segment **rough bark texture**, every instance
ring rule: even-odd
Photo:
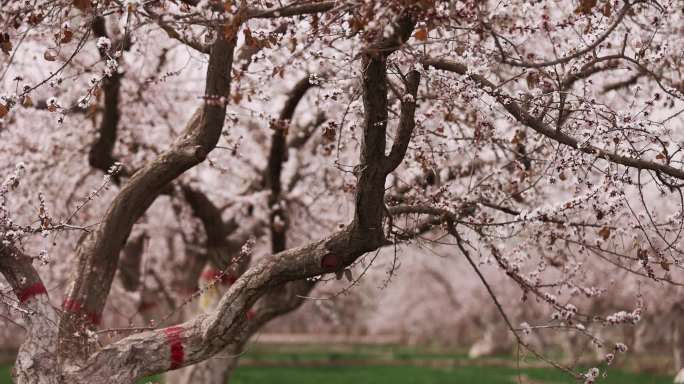
[[[165,377],[168,384],[180,384],[197,382],[223,384],[229,381],[231,373],[237,365],[241,353],[249,338],[271,319],[296,309],[303,303],[302,297],[310,292],[314,284],[304,281],[285,284],[281,289],[273,290],[260,299],[256,309],[250,309],[255,318],[251,321],[249,329],[238,342],[228,345],[223,352],[210,359],[178,371],[169,372]],[[269,227],[270,229],[272,252],[277,253],[286,250],[287,224],[287,208],[282,197],[282,172],[283,164],[287,159],[289,126],[295,110],[307,91],[313,86],[307,76],[296,84],[286,101],[272,135],[267,167],[263,175],[260,185],[270,188],[269,204],[271,211]],[[212,235],[219,241],[223,241],[220,233],[207,227],[219,228],[223,226],[220,212],[206,197],[198,199],[190,199],[186,196],[197,217],[201,219],[205,227],[209,243]],[[239,265],[233,266],[229,272],[231,277],[241,276],[250,260],[240,260]],[[238,249],[225,249],[227,255],[237,254]],[[275,220],[281,220],[285,225],[278,224]],[[240,245],[248,239],[242,237]],[[225,270],[226,266],[219,269]]]
[[[131,176],[109,207],[101,224],[81,241],[76,252],[76,262],[59,319],[49,303],[43,287],[31,285],[29,298],[24,283],[40,280],[24,255],[9,263],[7,247],[0,256],[0,270],[12,284],[24,306],[40,315],[31,318],[32,325],[17,362],[19,383],[130,383],[142,377],[188,366],[207,360],[226,350],[239,351],[253,333],[269,320],[302,304],[298,296],[312,288],[305,278],[344,269],[365,253],[387,244],[383,231],[385,178],[402,160],[412,133],[418,77],[416,72],[410,73],[407,90],[411,96],[403,104],[397,138],[389,156],[385,156],[387,127],[387,58],[411,35],[415,22],[407,12],[398,22],[395,34],[379,40],[362,54],[365,117],[357,176],[355,217],[348,226],[324,239],[299,247],[283,251],[261,260],[243,274],[222,297],[215,310],[178,325],[136,334],[100,348],[92,354],[87,330],[98,323],[116,271],[120,254],[129,236],[132,227],[167,185],[185,171],[203,161],[216,144],[221,132],[225,115],[225,104],[221,101],[229,97],[232,60],[235,40],[221,35],[211,48],[205,94],[208,100],[194,115],[184,132],[166,152]],[[287,145],[286,137],[276,137],[280,147]],[[275,249],[285,248],[284,239]],[[270,17],[267,12],[252,17]],[[308,84],[299,89],[302,96]],[[292,114],[286,106],[284,116]],[[276,156],[282,165],[283,158]]]
[[[184,132],[168,150],[133,175],[110,205],[101,225],[84,239],[76,251],[77,266],[73,270],[60,321],[60,357],[82,357],[84,339],[72,336],[86,325],[98,323],[117,267],[119,254],[127,239],[133,225],[142,215],[166,186],[170,182],[187,170],[203,161],[217,143],[223,126],[225,107],[224,103],[208,102],[195,113]],[[205,96],[210,100],[228,96],[230,91],[230,72],[234,47],[234,40],[218,39],[212,48],[207,73]]]
[[[282,190],[282,182],[281,177],[283,164],[287,159],[287,137],[291,120],[294,114],[296,108],[308,89],[312,87],[312,85],[307,77],[298,82],[290,94],[280,115],[279,120],[274,128],[268,160],[267,177],[267,182],[270,189],[269,204],[270,210],[271,246],[274,253],[280,252],[286,248],[286,235],[288,224],[287,211],[281,196]]]
[[[122,256],[119,263],[119,278],[125,290],[132,292],[136,291],[140,288],[141,272],[141,265],[145,242],[147,236],[145,233],[141,233],[126,244],[122,252]]]
[[[91,167],[107,172],[109,168],[115,164],[116,160],[113,155],[113,151],[117,138],[117,131],[120,118],[119,104],[121,84],[123,77],[122,73],[115,72],[109,77],[104,79],[102,85],[102,89],[104,97],[103,110],[98,130],[98,134],[90,149],[88,159]],[[100,37],[109,38],[107,31],[105,18],[101,16],[97,16],[93,18],[92,28],[93,32],[96,37]],[[128,40],[113,43],[115,47],[121,46],[125,51],[130,48],[130,41]],[[114,181],[118,183],[119,177],[126,172],[122,170],[116,175],[114,175]],[[105,52],[101,51],[99,56],[104,60],[108,59]]]
[[[56,350],[57,314],[50,303],[47,291],[37,272],[32,265],[32,260],[21,252],[21,250],[12,245],[0,246],[0,271],[13,289],[18,301],[17,305],[23,310],[28,328],[26,338],[19,349],[13,372],[14,380],[18,383],[28,383],[51,384],[58,382],[58,378],[49,373],[57,372]]]
[[[288,282],[339,270],[349,265],[363,254],[386,244],[382,228],[384,209],[383,199],[385,178],[393,163],[385,154],[385,143],[387,112],[376,110],[387,107],[386,58],[411,32],[414,23],[406,16],[400,23],[399,34],[381,42],[364,56],[364,84],[366,115],[357,181],[355,218],[351,224],[342,230],[322,240],[300,247],[291,249],[261,260],[246,272],[228,291],[219,303],[215,311],[174,327],[146,332],[134,335],[107,346],[90,357],[81,368],[72,372],[73,377],[89,377],[93,380],[104,380],[125,383],[144,376],[198,363],[218,354],[228,346],[243,343],[257,317],[247,320],[247,314],[258,299]],[[402,158],[404,145],[397,145]]]

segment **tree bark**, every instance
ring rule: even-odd
[[[18,352],[13,372],[15,383],[55,384],[59,382],[54,373],[59,371],[55,357],[57,350],[57,329],[55,325],[58,319],[57,313],[50,303],[47,290],[37,272],[32,265],[32,260],[18,248],[11,245],[0,245],[0,271],[12,288],[17,298],[17,308],[23,312],[28,328],[27,335]]]
[[[411,136],[419,76],[416,71],[409,74],[414,80],[406,91],[411,97],[402,103],[399,133],[389,156],[385,156],[387,127],[387,58],[409,38],[415,24],[411,12],[406,11],[399,20],[394,34],[381,37],[362,54],[365,118],[358,167],[354,218],[348,226],[319,241],[277,253],[261,260],[245,272],[222,297],[215,310],[175,326],[138,333],[99,348],[93,354],[89,349],[94,346],[91,330],[98,323],[116,271],[120,254],[134,224],[169,183],[185,171],[203,161],[217,143],[225,117],[225,100],[229,99],[232,59],[236,36],[220,35],[211,48],[205,94],[207,101],[190,122],[183,135],[157,159],[133,174],[110,205],[101,224],[81,241],[76,252],[76,262],[60,316],[50,305],[44,287],[31,284],[27,294],[25,283],[39,277],[28,261],[0,264],[0,270],[17,291],[17,296],[25,307],[41,315],[31,318],[34,322],[17,361],[19,383],[130,383],[143,377],[200,363],[225,350],[241,350],[251,334],[272,318],[301,304],[301,293],[310,290],[312,286],[305,278],[343,270],[364,254],[388,244],[382,227],[385,215],[384,186],[386,177],[404,157]],[[236,33],[243,15],[238,15],[235,25],[225,29]],[[0,261],[8,260],[5,248]]]
[[[374,100],[365,96],[366,115],[357,181],[355,216],[351,224],[326,238],[301,247],[291,249],[261,260],[245,272],[221,299],[215,311],[176,326],[133,335],[105,347],[90,357],[83,365],[69,373],[76,381],[84,377],[94,380],[106,380],[112,383],[126,383],[142,377],[198,363],[214,356],[230,345],[239,343],[248,337],[251,324],[255,324],[260,312],[249,314],[259,299],[286,283],[322,274],[335,272],[347,267],[362,255],[386,244],[382,226],[385,208],[383,203],[385,177],[394,164],[385,154],[386,114],[373,108],[387,108],[386,102]],[[386,74],[386,59],[412,32],[414,21],[407,15],[400,20],[396,34],[382,40],[365,54],[363,62],[367,64],[363,79],[363,90],[371,95],[387,99]],[[415,107],[416,89],[412,89],[412,101],[407,101]],[[397,145],[399,153],[403,159],[405,145]],[[405,139],[411,135],[401,135]]]

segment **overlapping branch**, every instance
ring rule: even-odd
[[[268,18],[287,17],[325,12],[329,11],[340,5],[343,2],[337,1],[323,1],[319,2],[313,2],[302,4],[297,4],[287,5],[270,9],[250,9],[247,13],[248,18]]]
[[[228,98],[230,90],[230,72],[235,44],[235,39],[219,38],[213,45],[209,60],[205,92],[207,103],[196,112],[183,133],[167,151],[135,173],[121,190],[108,209],[100,226],[83,240],[76,251],[76,266],[72,273],[70,286],[63,306],[64,312],[60,324],[60,339],[67,340],[71,338],[74,330],[79,322],[85,320],[95,324],[99,321],[118,263],[119,254],[127,239],[133,225],[143,214],[165,187],[182,173],[203,161],[216,144],[220,136],[225,116],[225,103],[219,101],[221,97]],[[62,343],[67,346],[67,356],[78,354],[78,344]]]
[[[678,179],[684,180],[684,171],[666,164],[618,154],[595,146],[585,142],[581,142],[577,139],[545,123],[539,118],[535,117],[522,107],[511,97],[501,92],[493,83],[483,76],[469,73],[467,66],[461,63],[442,59],[427,58],[422,61],[427,66],[469,77],[483,90],[495,98],[517,121],[539,133],[553,140],[586,154],[625,166],[637,169],[649,170]]]
[[[514,60],[506,58],[502,50],[500,49],[502,62],[509,65],[528,68],[540,68],[567,63],[588,53],[593,51],[610,36],[617,27],[624,19],[634,5],[645,2],[639,0],[632,2],[627,0],[615,18],[612,24],[599,36],[590,44],[583,48],[577,50],[571,54],[551,60],[539,61]],[[498,44],[498,39],[495,34],[495,39],[497,39],[497,46]]]
[[[366,252],[374,250],[386,243],[381,225],[384,214],[384,184],[389,162],[385,154],[385,146],[387,107],[386,65],[387,55],[398,48],[411,32],[415,23],[407,13],[398,23],[397,34],[377,43],[385,49],[379,51],[369,50],[364,56],[363,62],[364,68],[363,81],[365,113],[364,133],[358,169],[355,217],[350,225],[326,238],[301,247],[291,249],[263,259],[244,273],[223,297],[214,312],[201,316],[175,327],[137,334],[105,347],[90,358],[83,367],[75,372],[80,377],[88,376],[91,380],[106,379],[111,383],[126,382],[136,378],[196,363],[212,356],[238,340],[249,328],[247,312],[261,296],[287,282],[339,270],[349,265]],[[182,349],[182,361],[170,361],[156,357],[169,355],[169,344]],[[384,98],[384,102],[373,97]]]

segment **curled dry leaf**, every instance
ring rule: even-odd
[[[45,51],[43,56],[46,61],[55,61],[57,57],[57,55],[55,51],[51,49],[49,49]]]
[[[73,3],[74,7],[85,13],[86,12],[90,10],[92,6],[90,0],[74,0]]]
[[[70,29],[65,29],[59,35],[58,39],[61,44],[65,44],[71,42],[73,38],[73,33]]]
[[[607,17],[610,17],[612,13],[612,8],[611,3],[610,1],[606,1],[602,9],[602,14]]]
[[[670,265],[672,263],[668,261],[664,259],[660,261],[660,265],[662,269],[666,271],[670,271]]]
[[[526,81],[528,89],[532,89],[537,87],[539,84],[540,80],[539,73],[537,72],[531,72],[526,76]]]
[[[22,101],[21,102],[22,106],[28,108],[33,106],[34,105],[32,99],[29,95],[26,95],[22,97]]]
[[[593,9],[597,4],[597,0],[580,0],[580,2],[579,6],[575,9],[575,13],[578,14],[589,15],[591,14]]]
[[[11,43],[9,34],[5,33],[1,34],[0,35],[0,48],[4,53],[9,54],[11,51],[13,47],[12,43]]]
[[[334,128],[330,126],[326,126],[323,131],[323,137],[326,141],[330,142],[334,141],[335,137],[336,137],[336,133]]]
[[[417,30],[416,31],[414,36],[417,40],[422,41],[427,41],[428,37],[428,32],[426,28],[421,28]]]

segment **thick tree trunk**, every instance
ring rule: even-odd
[[[261,259],[234,282],[212,311],[177,325],[134,334],[112,343],[95,348],[95,336],[92,330],[102,312],[118,265],[119,254],[134,224],[166,186],[183,172],[204,160],[218,140],[225,117],[225,104],[207,102],[193,120],[184,134],[161,156],[133,175],[114,200],[103,221],[78,247],[76,263],[62,311],[57,311],[50,305],[46,290],[28,257],[10,258],[8,247],[0,248],[0,270],[12,286],[18,299],[28,311],[30,332],[17,360],[17,382],[21,384],[101,383],[128,384],[144,377],[198,364],[216,357],[227,350],[231,358],[239,352],[251,335],[271,319],[298,306],[313,286],[306,278],[328,273],[338,273],[366,253],[388,244],[383,232],[383,221],[386,209],[383,205],[385,177],[396,168],[404,157],[414,126],[413,116],[419,77],[416,71],[410,72],[407,91],[412,97],[402,103],[400,124],[390,154],[385,157],[387,126],[387,109],[386,58],[409,38],[415,22],[408,12],[400,18],[394,35],[381,37],[363,56],[364,69],[363,82],[365,117],[360,159],[357,170],[356,206],[352,223],[323,239]],[[208,67],[206,96],[210,100],[229,97],[234,36],[229,41],[218,38],[212,47]],[[220,371],[205,370],[212,376]],[[192,382],[208,382],[199,377]]]
[[[271,246],[273,255],[286,250],[288,223],[286,203],[282,198],[282,169],[287,157],[288,144],[287,139],[288,128],[297,106],[306,93],[313,85],[307,76],[298,82],[290,93],[281,113],[278,128],[273,132],[268,159],[268,165],[263,176],[266,187],[270,188],[271,194],[269,195]],[[222,384],[227,383],[232,372],[238,363],[240,354],[249,336],[228,346],[220,355],[206,361],[181,370],[169,372],[166,376],[166,382],[172,384],[189,384],[193,383]],[[227,246],[225,233],[219,229],[225,226],[220,211],[205,197],[200,196],[186,188],[185,195],[197,217],[203,221],[209,244],[218,244],[219,254],[228,260],[232,260],[233,256],[247,239],[243,237],[233,242],[240,246],[233,249]],[[205,313],[214,309],[220,296],[226,291],[224,284],[215,284],[200,300],[200,311]],[[243,260],[240,265],[234,267],[230,277],[235,278],[244,272],[249,260]],[[300,298],[289,298],[293,303],[285,312],[295,309],[299,306]],[[225,270],[226,265],[214,263]],[[257,232],[250,229],[249,235]],[[204,285],[210,282],[205,280]]]
[[[189,384],[193,383],[214,384],[224,384],[229,383],[231,374],[237,366],[242,348],[242,346],[231,346],[225,349],[223,353],[217,355],[212,358],[198,364],[180,370],[169,372],[165,375],[165,384]]]
[[[19,349],[12,375],[16,384],[56,384],[61,382],[55,374],[58,370],[58,362],[56,358],[57,349],[55,324],[57,320],[57,314],[52,308],[47,295],[39,295],[25,303],[29,309],[28,322],[30,326],[27,337]]]

